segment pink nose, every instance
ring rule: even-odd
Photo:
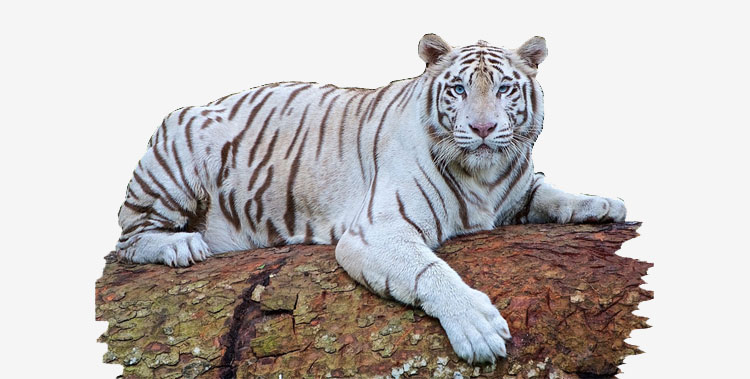
[[[473,124],[468,125],[474,133],[483,138],[487,137],[496,127],[498,123],[477,123]]]

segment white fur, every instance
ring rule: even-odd
[[[429,315],[439,318],[458,356],[470,362],[489,361],[506,354],[505,340],[511,338],[508,325],[486,295],[467,286],[454,270],[436,256],[432,250],[451,237],[515,222],[576,222],[623,221],[626,211],[621,201],[564,193],[547,185],[541,175],[533,173],[530,151],[543,123],[543,102],[541,88],[535,79],[536,67],[546,55],[544,40],[537,37],[517,51],[489,47],[485,44],[454,50],[438,37],[430,34],[420,44],[420,54],[428,65],[425,74],[375,90],[343,89],[311,83],[283,83],[255,88],[203,106],[178,110],[169,115],[154,136],[131,181],[127,199],[119,214],[123,233],[117,248],[119,255],[134,262],[187,266],[217,253],[267,246],[278,243],[336,243],[336,259],[353,278],[379,294],[422,307]],[[486,61],[463,70],[460,61],[480,52],[499,54],[505,78]],[[485,139],[471,130],[476,123],[498,124]],[[500,79],[513,84],[515,89],[499,95]],[[466,96],[451,94],[459,81],[466,87]],[[470,75],[484,69],[484,76]]]

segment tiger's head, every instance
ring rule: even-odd
[[[481,40],[474,45],[457,48],[451,47],[437,35],[427,34],[419,42],[419,55],[427,64],[424,75],[424,90],[420,99],[422,122],[429,127],[434,141],[433,153],[442,163],[457,162],[470,172],[490,168],[512,155],[521,152],[524,145],[532,146],[542,128],[543,114],[543,96],[541,88],[535,79],[538,66],[547,56],[546,41],[541,37],[534,37],[515,50],[494,47]]]

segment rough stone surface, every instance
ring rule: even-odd
[[[318,378],[322,377],[545,378],[613,377],[626,356],[641,352],[624,341],[633,329],[647,327],[646,319],[632,314],[639,303],[652,298],[652,292],[641,289],[642,278],[652,264],[614,255],[623,242],[636,236],[637,223],[596,225],[539,225],[511,226],[450,240],[438,252],[470,285],[487,293],[508,321],[513,338],[507,358],[491,366],[471,366],[457,358],[437,320],[425,315],[421,310],[379,298],[351,280],[336,263],[332,246],[290,246],[224,254],[188,268],[175,269],[160,265],[136,265],[119,262],[109,254],[103,275],[96,283],[96,319],[109,321],[109,328],[99,339],[110,347],[103,361],[123,365],[123,378]]]

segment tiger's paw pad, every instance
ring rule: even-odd
[[[507,353],[505,343],[512,338],[506,321],[484,293],[472,289],[467,306],[458,312],[450,312],[438,318],[446,332],[454,350],[459,357],[470,363],[488,362],[495,363],[497,357],[505,357]]]

